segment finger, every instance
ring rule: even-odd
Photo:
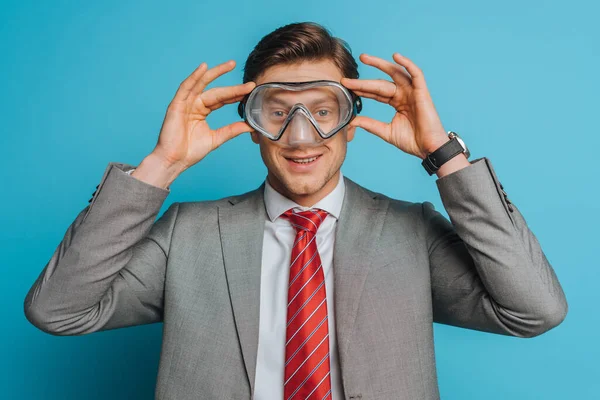
[[[176,102],[184,100],[188,97],[190,91],[194,86],[195,84],[206,71],[207,69],[207,63],[203,62],[181,83],[174,97],[173,101]]]
[[[354,91],[354,92],[369,93],[385,98],[391,99],[395,94],[397,90],[397,86],[392,82],[380,79],[376,80],[368,80],[358,79],[342,78],[341,83],[348,88]]]
[[[217,103],[213,105],[209,108],[203,105],[202,103],[199,107],[195,107],[199,112],[200,115],[204,115],[204,117],[208,116],[210,113],[222,107],[227,104],[230,104],[242,101],[244,97],[244,95],[240,95],[240,96],[229,99],[225,102]]]
[[[389,104],[392,98],[390,97],[386,97],[375,94],[371,92],[366,92],[355,90],[352,91],[358,96],[366,98],[370,98],[383,103],[385,104]]]
[[[361,116],[356,116],[350,123],[351,126],[361,127],[367,131],[380,137],[384,140],[389,142],[390,132],[390,125],[374,119],[369,117]]]
[[[408,59],[397,52],[393,54],[393,58],[397,63],[406,68],[406,69],[410,74],[412,78],[413,82],[413,86],[416,88],[425,88],[426,85],[423,73],[420,68],[419,68],[409,59]]]
[[[360,54],[360,60],[364,63],[379,69],[389,75],[396,84],[403,85],[411,85],[412,81],[411,76],[399,65],[377,57],[365,54]]]
[[[202,93],[200,96],[204,106],[214,111],[217,108],[224,105],[239,101],[255,87],[255,82],[247,82],[247,83],[239,85],[224,87],[218,87],[212,88]]]
[[[227,141],[232,139],[245,132],[249,132],[253,129],[249,125],[242,121],[238,121],[231,124],[222,127],[214,131],[216,139],[215,144],[215,148],[220,146]]]
[[[230,60],[220,64],[212,68],[207,70],[195,84],[190,92],[190,96],[196,96],[200,93],[214,80],[224,74],[234,69],[236,64],[234,60]]]

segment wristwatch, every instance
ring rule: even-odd
[[[456,132],[448,131],[448,136],[450,140],[428,155],[423,159],[422,164],[423,166],[430,176],[434,174],[442,165],[454,157],[462,153],[469,159],[470,153],[464,142]]]

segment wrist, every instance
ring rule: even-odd
[[[434,140],[433,140],[424,147],[421,152],[420,158],[423,159],[438,149],[450,140],[450,139],[447,134],[443,133],[445,134],[440,135]]]
[[[159,187],[167,190],[172,183],[185,169],[182,165],[175,163],[167,162],[155,153],[151,153],[143,159],[139,165],[131,175],[136,178],[154,186]]]
[[[471,165],[471,164],[464,154],[459,154],[459,155],[451,159],[442,165],[436,172],[438,179],[448,175]]]
[[[471,165],[468,160],[470,153],[464,142],[456,132],[452,131],[448,131],[447,135],[443,139],[439,136],[432,140],[424,151],[424,155],[422,165],[430,175],[437,173],[438,177],[441,178],[467,166]]]

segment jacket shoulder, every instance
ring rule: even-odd
[[[422,206],[423,202],[418,202],[394,198],[382,193],[368,189],[368,188],[358,185],[359,189],[374,200],[379,201],[387,201],[389,205],[388,208],[388,213],[415,213],[422,214]]]
[[[215,199],[208,200],[188,201],[179,202],[180,213],[191,213],[195,214],[201,212],[205,213],[212,211],[216,213],[219,207],[228,207],[249,199],[261,194],[263,189],[264,184],[259,187],[241,194],[231,195]]]

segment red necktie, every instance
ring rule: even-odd
[[[301,399],[331,399],[329,343],[326,290],[324,275],[320,257],[317,248],[316,233],[319,226],[329,214],[325,211],[317,209],[294,213],[291,208],[281,216],[288,218],[297,233],[292,249],[288,293],[284,386],[284,400]]]

